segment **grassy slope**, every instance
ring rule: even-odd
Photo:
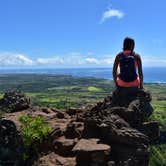
[[[166,131],[166,84],[149,84],[145,85],[146,89],[150,91],[152,94],[152,98],[153,98],[152,103],[153,109],[154,107],[154,112],[152,116],[149,118],[152,120],[158,121],[160,125],[160,129],[164,131]],[[166,166],[166,144],[161,144],[159,145],[152,145],[151,147],[151,151],[150,166]]]
[[[34,105],[38,105],[45,106],[61,108],[63,109],[71,107],[77,107],[95,103],[98,101],[102,101],[104,97],[110,94],[114,90],[113,82],[109,80],[92,78],[81,78],[69,76],[62,76],[64,75],[59,76],[49,75],[22,74],[20,75],[0,75],[0,98],[4,92],[10,90],[20,90],[24,92],[31,97]],[[161,130],[166,131],[166,84],[145,84],[145,89],[149,90],[152,94],[153,99],[152,103],[154,110],[154,112],[150,119],[159,121]],[[166,143],[161,145],[156,145],[151,147],[151,159],[150,166],[166,166],[166,160],[165,162],[166,156],[165,150],[166,148]]]

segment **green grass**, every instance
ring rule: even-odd
[[[151,117],[150,116],[150,120],[154,120],[158,122],[159,122],[160,128],[161,130],[165,130],[166,132],[166,101],[153,101],[152,104],[154,111]]]
[[[88,89],[88,91],[93,92],[101,92],[102,90],[103,89],[99,88],[93,86],[89,86]]]
[[[1,93],[0,94],[0,99],[4,97],[2,96],[5,94]]]
[[[166,166],[166,142],[165,144],[157,145],[152,145],[150,149],[150,166]],[[151,117],[150,116],[150,120],[154,120],[158,122],[159,122],[160,128],[161,130],[166,131],[166,101],[160,101],[154,100],[152,103],[152,105],[154,109],[154,111]]]
[[[148,165],[153,166],[166,166],[166,144],[162,144],[164,145],[155,145],[151,146],[150,153],[151,151],[150,156],[150,164]]]

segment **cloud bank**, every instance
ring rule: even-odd
[[[30,58],[27,56],[23,54],[12,53],[8,52],[1,52],[0,55],[0,68],[3,67],[79,67],[84,66],[82,67],[95,66],[101,66],[113,64],[113,56],[108,56],[104,58],[97,58],[87,53],[87,56],[82,55],[79,53],[73,53],[67,54],[64,56],[58,56],[46,57]]]
[[[100,56],[100,58],[95,57],[95,55],[89,55],[87,52],[87,56],[83,55],[81,55],[81,53],[74,53],[67,54],[64,56],[55,56],[49,57],[43,58],[45,57],[39,57],[35,59],[29,57],[23,54],[12,53],[8,52],[1,52],[0,55],[0,68],[6,67],[8,68],[15,67],[19,68],[24,67],[29,67],[31,68],[36,67],[41,67],[39,68],[49,67],[54,68],[59,67],[63,68],[66,67],[112,67],[114,61],[115,55],[110,55]],[[154,58],[157,56],[148,56],[146,57],[142,57],[143,65],[144,66],[166,66],[166,59],[158,58]]]
[[[26,56],[22,54],[13,53],[7,52],[1,52],[0,55],[0,66],[2,67],[7,66],[11,67],[9,66],[19,66],[17,65],[22,66],[29,66],[33,65],[33,60],[32,60]]]

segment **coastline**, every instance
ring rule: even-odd
[[[5,75],[10,74],[8,75],[17,74],[37,74],[42,75],[40,74],[51,75],[70,75],[74,77],[92,77],[101,79],[105,79],[112,80],[112,68],[22,68],[24,69],[16,68],[0,68],[0,75]],[[166,75],[166,67],[146,67],[143,69],[144,77],[144,83],[151,83],[162,84],[166,84],[166,78],[162,76]]]

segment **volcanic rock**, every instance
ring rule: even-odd
[[[18,164],[21,158],[22,154],[24,151],[24,146],[22,138],[19,132],[19,130],[18,132],[15,125],[12,121],[4,119],[1,119],[0,122],[0,165],[5,165],[12,164],[10,165]]]
[[[65,134],[66,138],[74,139],[75,138],[81,138],[84,128],[84,123],[80,122],[72,122],[68,124],[67,125],[66,130],[64,134]]]
[[[28,160],[31,161],[29,165],[50,166],[54,165],[61,166],[139,166],[148,166],[149,160],[149,144],[157,140],[160,134],[158,124],[157,122],[147,122],[148,117],[152,114],[153,110],[150,104],[151,98],[150,93],[143,90],[139,90],[135,88],[121,88],[115,91],[114,91],[112,95],[106,97],[103,102],[100,102],[93,106],[69,109],[65,112],[54,108],[44,108],[36,106],[30,106],[30,102],[27,97],[19,93],[6,93],[3,99],[0,100],[0,106],[6,109],[10,109],[12,113],[7,113],[2,116],[6,118],[1,119],[0,124],[0,166],[5,162],[13,166],[18,161],[24,149],[22,138],[19,132],[21,124],[18,119],[22,115],[28,115],[34,117],[41,116],[52,130],[37,151],[36,158],[33,156]],[[164,139],[165,133],[162,133],[162,138],[161,143]],[[29,162],[27,160],[24,165]]]
[[[0,101],[0,108],[5,111],[12,112],[20,111],[26,109],[30,107],[31,103],[30,98],[26,97],[24,93],[14,91],[12,92],[6,92],[3,97]]]
[[[103,166],[107,165],[107,163],[109,159],[110,149],[111,149],[109,145],[102,144],[98,144],[99,139],[81,139],[75,146],[73,149],[74,153],[75,151],[77,164],[79,166],[87,166],[94,165],[98,166],[102,165]]]
[[[32,165],[35,166],[74,166],[76,165],[76,161],[75,157],[63,157],[53,152],[50,153],[39,158],[38,161],[37,161]]]
[[[70,157],[68,156],[73,156],[72,151],[72,150],[74,146],[78,141],[77,139],[68,139],[64,137],[61,137],[59,138],[55,140],[54,140],[53,144],[55,152],[61,155],[62,156],[66,156]]]

